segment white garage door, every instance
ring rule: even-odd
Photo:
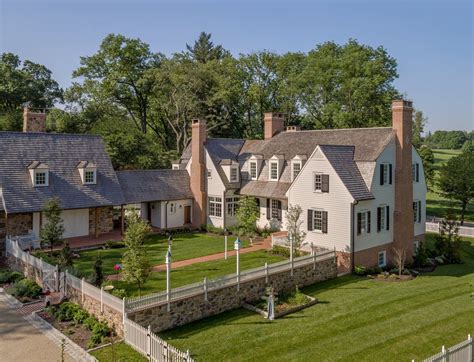
[[[89,209],[78,209],[76,210],[67,210],[62,212],[61,216],[65,230],[63,237],[67,238],[69,237],[84,236],[89,234]]]

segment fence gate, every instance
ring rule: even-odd
[[[64,272],[60,272],[59,275],[59,284],[60,300],[62,300],[66,295],[66,275]]]
[[[56,268],[52,267],[54,268],[44,268],[43,271],[43,289],[51,292],[55,292],[57,289],[57,279],[58,277]]]

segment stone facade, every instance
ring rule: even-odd
[[[267,286],[272,286],[277,293],[293,291],[296,285],[302,287],[338,276],[335,258],[316,262],[314,268],[313,264],[295,268],[293,275],[288,271],[268,276],[268,284],[265,277],[257,278],[240,283],[239,291],[236,284],[228,286],[218,290],[209,291],[206,300],[204,293],[176,300],[170,303],[170,312],[168,312],[166,303],[129,314],[128,318],[143,326],[151,326],[152,332],[158,332],[179,326],[233,309],[238,308],[245,302],[250,302],[258,300],[264,295]]]
[[[27,278],[34,281],[43,288],[43,276],[41,270],[25,263],[20,259],[18,259],[7,253],[7,259],[6,259],[8,267],[11,269],[21,273]]]
[[[24,235],[29,233],[29,231],[33,229],[33,213],[21,213],[19,214],[9,214],[7,218],[7,233],[14,236],[17,235]]]
[[[113,207],[98,207],[97,210],[97,222],[98,234],[106,233],[113,231]],[[89,208],[89,235],[95,235],[95,229],[96,221],[95,223],[96,213],[96,208]]]

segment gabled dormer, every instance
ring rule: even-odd
[[[33,161],[28,167],[33,187],[44,187],[49,186],[49,169],[48,165],[42,162],[38,161]]]
[[[279,180],[282,170],[284,162],[284,155],[273,155],[268,161],[268,167],[269,173],[268,177],[269,181],[279,181]]]
[[[83,185],[92,185],[97,183],[97,167],[94,163],[87,161],[81,161],[77,166]]]
[[[219,163],[222,168],[227,178],[230,183],[235,183],[240,182],[240,175],[239,164],[237,161],[229,159],[224,159]]]
[[[292,183],[301,170],[303,166],[306,161],[307,157],[306,155],[295,155],[295,156],[291,161],[291,181]]]
[[[248,178],[251,180],[257,180],[259,176],[262,165],[263,160],[263,156],[259,154],[254,154],[249,158],[248,163]]]

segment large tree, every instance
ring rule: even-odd
[[[412,127],[413,137],[412,141],[415,148],[419,149],[422,145],[423,143],[423,139],[422,134],[424,130],[424,128],[427,122],[427,118],[423,116],[423,112],[417,109],[414,113],[413,118],[413,122]]]
[[[462,226],[463,224],[467,206],[474,197],[474,152],[464,152],[458,156],[452,158],[444,165],[440,168],[439,173],[438,185],[440,190],[441,195],[449,199],[459,201],[461,204],[461,212],[460,221]]]
[[[193,45],[186,44],[186,48],[188,52],[192,57],[196,61],[200,63],[206,63],[210,61],[219,60],[223,59],[225,57],[231,54],[221,46],[223,45],[215,45],[211,40],[211,33],[201,32],[198,38]]]

